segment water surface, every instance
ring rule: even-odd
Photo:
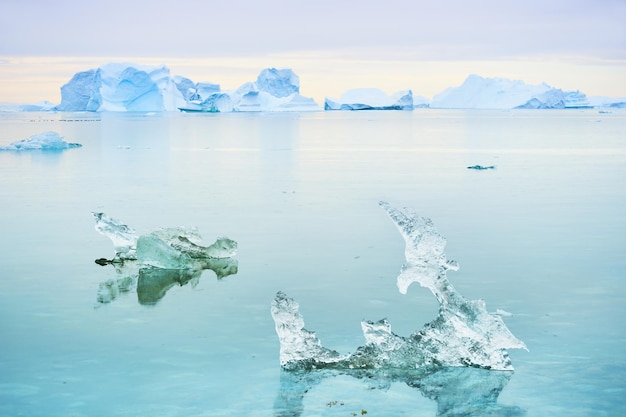
[[[413,112],[330,112],[291,114],[22,114],[0,113],[0,146],[51,129],[84,147],[60,152],[0,152],[0,336],[0,416],[272,416],[281,385],[277,338],[268,307],[279,289],[298,300],[308,328],[316,331],[324,345],[348,353],[363,344],[359,321],[387,317],[396,333],[407,336],[437,315],[437,303],[428,291],[413,285],[406,296],[399,293],[394,282],[403,260],[403,240],[378,204],[381,199],[432,218],[441,233],[448,238],[448,257],[459,261],[461,269],[447,276],[463,296],[484,299],[490,312],[500,308],[514,314],[504,321],[531,351],[510,351],[516,371],[503,389],[498,402],[531,416],[612,416],[626,413],[625,307],[626,303],[626,113],[586,111],[440,111],[427,109]],[[153,305],[139,304],[137,291],[126,292],[107,304],[97,302],[98,285],[117,276],[113,267],[94,264],[94,259],[113,256],[112,243],[95,231],[91,211],[102,211],[144,232],[168,226],[197,226],[208,244],[224,234],[239,243],[238,273],[218,280],[210,269],[204,271],[196,285],[173,286]],[[301,416],[346,415],[366,409],[369,415],[438,415],[438,403],[400,382],[382,388],[351,377],[326,378],[304,395]],[[496,170],[476,171],[465,168],[475,164],[496,166]]]

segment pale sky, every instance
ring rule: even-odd
[[[292,68],[300,77],[302,94],[321,100],[326,96],[338,96],[348,88],[375,87],[391,92],[407,89],[430,98],[447,87],[460,85],[469,74],[520,79],[532,84],[544,82],[565,90],[579,89],[589,95],[626,96],[626,0],[439,0],[318,0],[314,1],[194,0],[157,1],[139,0],[0,0],[0,102],[30,102],[45,99],[60,103],[60,87],[75,73],[113,61],[169,66],[173,75],[184,75],[194,80],[218,83],[225,89],[235,88],[247,81],[254,81],[258,73],[265,67]]]

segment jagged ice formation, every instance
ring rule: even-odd
[[[330,369],[349,372],[360,369],[438,369],[442,367],[463,367],[468,366],[496,370],[512,370],[513,366],[508,356],[507,349],[517,348],[526,349],[525,344],[513,336],[500,316],[487,312],[485,304],[482,300],[468,300],[457,292],[447,278],[447,270],[459,270],[456,261],[448,260],[444,252],[446,241],[437,231],[430,219],[418,216],[411,212],[394,208],[387,203],[381,202],[381,206],[397,226],[406,243],[405,254],[406,260],[397,279],[398,288],[403,295],[412,283],[416,282],[431,291],[440,303],[439,316],[407,338],[394,334],[389,323],[384,319],[376,322],[364,321],[362,327],[366,343],[351,354],[342,355],[333,350],[323,347],[315,333],[305,329],[297,302],[279,291],[272,303],[271,309],[280,343],[280,364],[286,370]]]

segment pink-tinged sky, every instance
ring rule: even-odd
[[[449,86],[459,85],[469,73],[520,79],[532,84],[543,82],[562,89],[579,89],[589,95],[626,96],[626,0],[567,0],[483,1],[365,0],[353,1],[331,0],[299,1],[274,0],[214,1],[179,0],[175,1],[119,0],[82,1],[64,0],[0,0],[0,102],[60,101],[59,89],[75,72],[95,67],[110,61],[125,61],[146,64],[165,64],[175,73],[195,80],[220,83],[224,89],[237,87],[245,81],[253,81],[260,70],[266,67],[290,67],[300,76],[302,93],[317,98],[339,95],[348,88],[377,87],[390,92],[411,88],[416,95],[431,97]]]

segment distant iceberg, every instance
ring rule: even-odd
[[[406,260],[397,279],[397,285],[400,292],[405,295],[408,288],[414,281],[431,291],[440,304],[438,317],[407,338],[392,332],[390,323],[385,319],[374,322],[365,320],[361,324],[366,344],[351,354],[345,354],[323,347],[315,333],[304,328],[304,321],[297,302],[282,292],[278,292],[270,308],[280,343],[280,362],[283,369],[291,371],[331,370],[343,373],[359,372],[364,369],[422,370],[428,372],[445,367],[475,367],[493,370],[514,370],[506,349],[526,349],[526,345],[511,333],[500,316],[488,312],[483,300],[469,300],[460,295],[448,280],[446,275],[448,270],[459,270],[456,261],[448,260],[444,252],[446,241],[437,231],[430,219],[418,216],[406,210],[399,210],[382,201],[381,206],[395,223],[406,243],[405,255]]]
[[[504,78],[486,78],[476,75],[470,75],[460,87],[450,87],[434,97],[430,107],[434,108],[483,109],[511,109],[516,108],[549,109],[582,108],[591,106],[584,93],[577,91],[565,92],[543,83],[539,85],[530,85],[520,80],[511,80]]]
[[[400,91],[391,95],[387,95],[384,91],[374,88],[359,88],[349,90],[342,94],[339,99],[329,98],[325,98],[324,110],[329,110],[413,110],[414,106],[412,90]]]
[[[54,151],[58,151],[73,148],[81,147],[82,145],[78,143],[69,143],[63,140],[63,138],[58,133],[51,131],[33,135],[28,138],[17,141],[5,146],[0,147],[0,151],[20,151],[31,150]]]
[[[159,111],[174,110],[185,103],[190,87],[188,80],[183,77],[170,77],[170,70],[165,66],[156,67],[126,63],[108,63],[98,68],[76,73],[69,82],[61,87],[62,102],[55,109],[61,111]]]
[[[179,110],[187,112],[268,112],[303,111],[320,111],[321,109],[313,99],[300,95],[299,77],[290,69],[266,68],[259,73],[256,82],[249,82],[245,83],[237,89],[232,91],[215,91],[206,96],[201,94],[194,100],[190,100]]]

